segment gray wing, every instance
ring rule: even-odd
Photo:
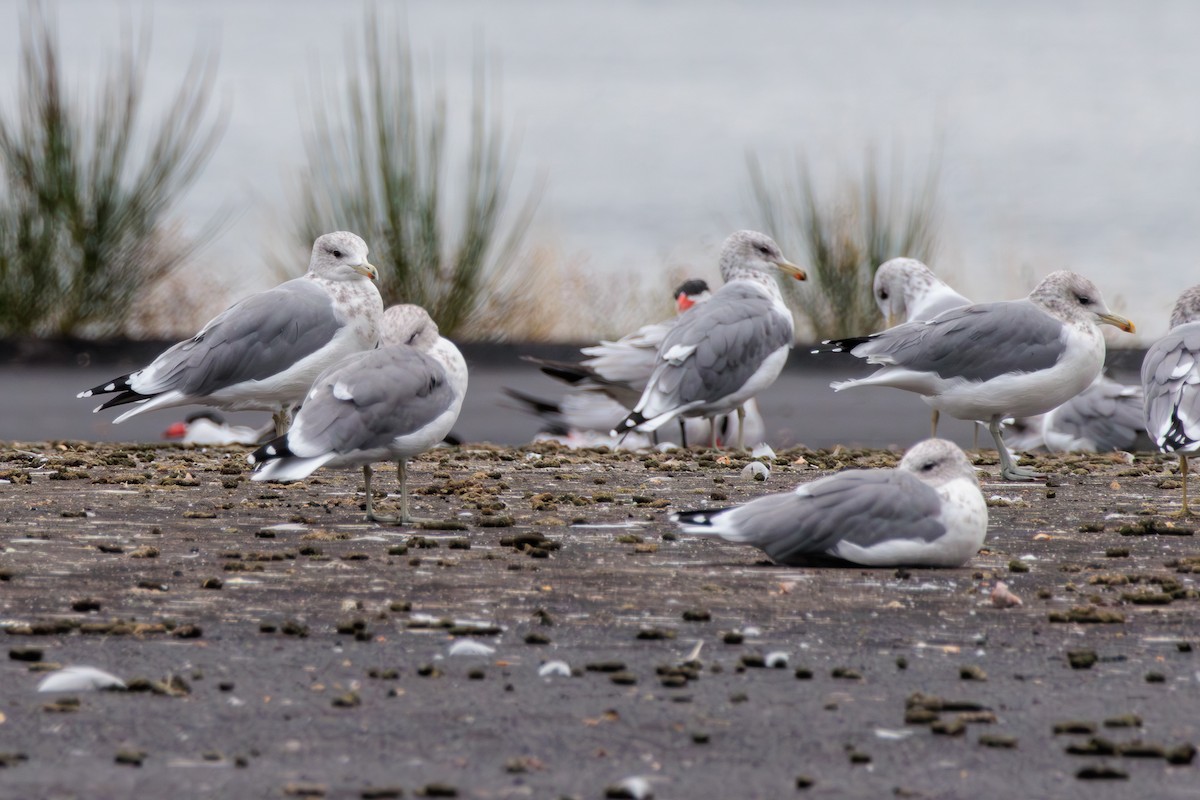
[[[1163,450],[1194,450],[1200,441],[1200,342],[1200,323],[1191,323],[1175,327],[1148,350],[1143,362],[1141,374],[1144,397],[1146,431],[1156,446]]]
[[[431,422],[453,405],[455,397],[443,367],[436,360],[412,347],[400,345],[355,354],[321,374],[305,399],[288,438],[288,446],[297,456],[308,457],[331,452],[341,454],[387,446],[396,437],[414,433]]]
[[[602,341],[596,345],[581,348],[581,352],[588,357],[583,362],[605,380],[629,385],[640,396],[655,367],[655,356],[665,336],[677,322],[677,318],[643,326],[636,331],[616,341]],[[628,405],[632,406],[637,401],[635,397]]]
[[[327,344],[343,323],[336,313],[330,296],[312,280],[300,278],[282,284],[270,290],[249,296],[214,318],[194,337],[168,349],[134,379],[137,391],[147,395],[175,389],[188,396],[203,397],[228,386],[251,380],[261,380],[280,373]]]
[[[651,381],[657,391],[675,399],[677,406],[698,401],[710,402],[726,396],[741,388],[773,352],[792,344],[793,328],[790,319],[781,314],[765,294],[749,286],[733,283],[724,285],[708,302],[696,306],[680,317],[664,338],[659,353],[659,361]],[[693,354],[680,364],[663,361],[662,356],[676,347],[695,347]]]
[[[842,540],[866,548],[891,540],[905,539],[930,542],[942,536],[946,529],[939,519],[941,504],[936,491],[910,473],[894,470],[850,470],[818,480],[794,492],[760,498],[730,512],[731,521],[740,529],[749,532],[745,541],[761,548],[777,563],[803,562],[806,557],[832,554]]]
[[[1140,387],[1126,386],[1107,378],[1102,378],[1049,414],[1048,425],[1053,429],[1074,440],[1091,442],[1097,452],[1128,450],[1134,447],[1145,428],[1142,391]]]
[[[1016,300],[967,306],[947,311],[928,321],[906,323],[874,335],[853,348],[853,355],[869,358],[869,362],[892,364],[917,371],[934,373],[943,378],[961,377],[968,380],[987,381],[1003,374],[1035,371],[1054,367],[1064,350],[1063,324],[1027,300]]]

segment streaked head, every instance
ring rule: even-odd
[[[955,443],[942,439],[927,439],[914,445],[906,452],[897,469],[910,472],[926,483],[936,487],[965,476],[976,481],[974,468],[964,452]]]
[[[373,281],[378,281],[378,270],[367,261],[368,248],[364,240],[353,233],[340,231],[322,235],[314,241],[309,271],[329,280],[343,280],[358,279],[364,276]]]
[[[412,304],[402,304],[389,307],[384,312],[381,337],[381,346],[408,345],[426,351],[433,347],[440,338],[438,327],[423,307]]]
[[[874,298],[887,327],[892,327],[908,320],[909,313],[917,304],[917,300],[941,282],[926,265],[915,259],[902,257],[888,260],[879,266],[874,277],[873,288]]]
[[[806,280],[806,271],[793,264],[784,257],[778,245],[768,236],[758,232],[743,230],[730,235],[723,244],[720,260],[720,267],[722,278],[728,281],[753,274],[768,275],[776,271],[798,280]]]
[[[1108,308],[1095,284],[1081,275],[1068,271],[1055,271],[1046,276],[1029,295],[1029,299],[1060,319],[1072,322],[1086,319],[1098,324],[1109,324],[1129,333],[1135,332],[1135,326],[1130,320],[1112,313]]]
[[[1192,322],[1200,321],[1200,285],[1185,290],[1178,299],[1173,309],[1170,320],[1170,327],[1173,328],[1180,325]]]

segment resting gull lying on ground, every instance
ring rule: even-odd
[[[637,404],[613,433],[652,432],[678,417],[714,418],[734,410],[739,414],[738,450],[744,449],[744,403],[773,382],[782,369],[795,336],[792,315],[784,303],[774,275],[778,271],[803,281],[806,273],[785,259],[773,239],[759,232],[738,231],[727,238],[722,248],[719,267],[725,283],[711,298],[680,317],[665,336],[656,355],[654,370]],[[716,426],[713,427],[712,445],[716,445]]]
[[[1095,379],[1104,365],[1105,343],[1097,323],[1110,324],[1130,333],[1135,329],[1130,321],[1110,313],[1094,283],[1077,274],[1060,270],[1045,277],[1026,299],[965,306],[947,311],[928,321],[906,323],[873,335],[825,342],[835,352],[846,351],[882,368],[864,378],[832,383],[836,391],[862,386],[889,386],[919,393],[931,407],[960,419],[987,421],[1001,460],[1001,477],[1008,480],[1029,480],[1038,477],[1033,471],[1017,467],[1002,438],[999,424],[1007,417],[1030,416],[1048,411],[1079,393]]]
[[[166,350],[148,366],[80,393],[78,397],[118,393],[94,411],[129,403],[139,404],[114,419],[116,424],[136,414],[155,409],[196,403],[227,410],[272,410],[277,435],[286,431],[292,407],[304,397],[317,374],[350,354],[377,346],[383,303],[375,283],[379,274],[367,260],[368,249],[363,239],[350,232],[336,232],[320,236],[314,244],[308,273],[301,277],[243,299],[207,323],[197,335]]]
[[[1147,432],[1160,451],[1178,453],[1182,488],[1182,505],[1179,516],[1191,515],[1187,497],[1188,454],[1200,448],[1200,286],[1194,286],[1182,293],[1175,305],[1171,316],[1169,333],[1149,348],[1144,358],[1141,375],[1144,397],[1144,412]]]
[[[1056,408],[1039,416],[1017,418],[1005,422],[1003,431],[1006,443],[1017,451],[1032,450],[1041,447],[1051,453],[1131,451],[1146,450],[1152,446],[1145,430],[1142,387],[1122,384],[1101,374],[1087,389]]]
[[[671,516],[686,533],[715,535],[762,549],[778,564],[800,565],[831,559],[869,566],[921,566],[954,567],[962,565],[980,549],[986,536],[988,511],[972,466],[961,449],[947,440],[929,439],[912,446],[895,469],[848,470],[797,487],[794,491],[766,496],[738,507],[680,512]]]
[[[252,480],[290,481],[305,478],[321,466],[363,468],[367,517],[370,521],[405,524],[412,521],[409,515],[406,460],[427,450],[443,440],[457,420],[467,388],[467,366],[458,348],[439,334],[436,325],[423,308],[413,305],[390,306],[383,316],[383,347],[352,355],[320,375],[305,399],[290,432],[260,447],[247,458],[258,466]],[[401,492],[400,518],[394,519],[379,518],[374,514],[371,482],[373,462],[396,459]]]

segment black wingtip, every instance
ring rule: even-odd
[[[269,461],[292,456],[293,454],[288,445],[287,433],[265,443],[247,456],[247,461],[252,464],[261,464]]]
[[[856,347],[875,338],[874,333],[873,335],[850,337],[835,339],[823,340],[819,345],[811,350],[811,354],[830,353],[838,353],[851,351]]]
[[[676,512],[671,515],[671,520],[679,524],[706,527],[711,527],[716,516],[728,510],[728,508],[716,508],[712,509],[705,509],[687,510]]]

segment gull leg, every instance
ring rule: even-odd
[[[746,414],[744,406],[739,406],[737,409],[738,427],[737,449],[740,453],[745,450],[744,433],[744,421]]]
[[[714,450],[719,449],[718,436],[719,432],[715,416],[708,418],[710,425],[710,448]]]
[[[291,409],[290,405],[281,405],[277,411],[273,413],[272,419],[274,423],[276,436],[282,436],[287,432],[291,425]]]
[[[1000,430],[1001,418],[995,415],[989,423],[989,429],[994,439],[998,452],[1001,464],[1001,479],[1015,481],[1029,481],[1041,479],[1045,477],[1027,468],[1017,467],[1002,437]]]
[[[397,464],[398,476],[401,488],[401,511],[400,520],[401,524],[410,524],[412,520],[409,515],[406,459],[398,459]]]
[[[370,464],[363,465],[363,470],[366,498],[366,516],[369,521],[381,524],[401,524],[402,520],[397,518],[383,517],[376,515],[373,508],[373,494],[371,486],[371,480],[373,472]]]
[[[681,446],[684,450],[688,448],[688,444],[685,419],[682,417],[678,417],[677,420],[679,425],[681,437]]]
[[[1180,511],[1175,516],[1185,517],[1193,515],[1189,507],[1187,489],[1188,473],[1189,469],[1188,464],[1187,455],[1181,452],[1179,455],[1179,461],[1182,486],[1182,506]]]
[[[931,420],[931,436],[935,439],[937,436],[937,428],[940,415],[940,411],[937,409],[933,409]]]

